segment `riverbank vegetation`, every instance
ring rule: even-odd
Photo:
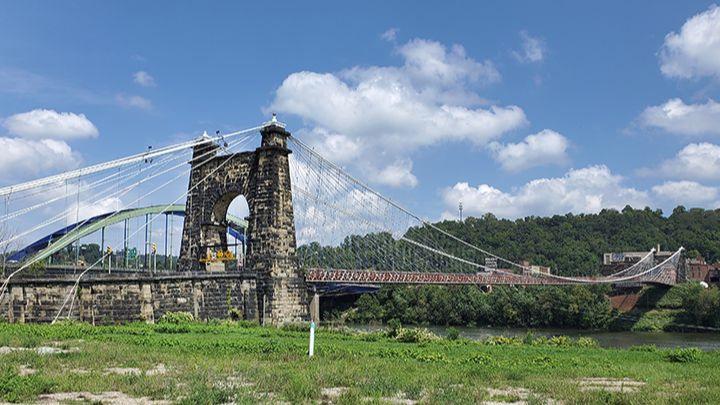
[[[383,287],[377,293],[361,295],[355,302],[330,303],[324,307],[326,319],[343,319],[351,323],[386,323],[396,319],[404,324],[428,325],[481,326],[538,328],[602,329],[648,331],[705,330],[702,328],[720,328],[720,291],[717,287],[703,288],[699,283],[691,282],[669,288],[661,287],[645,287],[640,291],[636,309],[628,313],[619,313],[613,309],[608,295],[611,291],[609,286],[535,286],[523,287],[495,286],[491,293],[485,293],[475,286],[415,286],[411,287],[395,286]]]
[[[631,322],[630,329],[634,331],[675,331],[692,330],[698,325],[700,330],[712,330],[716,331],[720,329],[720,289],[716,287],[705,288],[698,283],[690,282],[675,286],[667,290],[660,287],[645,287],[639,294],[638,302],[634,310],[618,317],[620,323],[625,317],[635,321]]]
[[[384,332],[366,333],[321,329],[317,331],[315,357],[307,357],[307,325],[282,328],[266,328],[244,322],[193,323],[174,316],[171,322],[95,327],[85,324],[37,325],[0,324],[0,401],[25,402],[41,399],[99,401],[110,396],[128,399],[164,400],[183,403],[219,403],[233,401],[237,403],[322,401],[334,403],[356,403],[364,401],[406,403],[479,403],[486,401],[543,403],[551,400],[571,403],[720,403],[720,387],[716,383],[716,368],[720,361],[720,353],[688,349],[668,350],[647,346],[626,350],[599,348],[592,339],[539,338],[529,335],[523,338],[494,337],[483,342],[470,341],[451,334],[450,338],[440,338],[426,331],[404,328],[398,325]]]

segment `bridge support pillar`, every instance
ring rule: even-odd
[[[290,151],[287,147],[287,139],[291,134],[278,126],[267,126],[261,131],[262,141],[260,148],[256,149],[254,173],[249,184],[248,203],[250,210],[248,221],[249,239],[247,257],[248,268],[256,273],[258,293],[267,300],[263,308],[264,319],[275,325],[305,321],[309,320],[307,294],[307,289],[304,278],[300,273],[299,264],[296,254],[296,240],[290,178],[289,159]]]
[[[289,163],[290,151],[287,147],[287,139],[291,134],[279,125],[268,125],[261,130],[262,140],[260,147],[254,151],[225,155],[217,155],[218,149],[211,141],[195,147],[187,203],[180,257],[178,268],[182,271],[195,271],[226,266],[213,262],[213,251],[227,250],[227,210],[233,200],[240,195],[245,196],[249,209],[247,235],[246,269],[257,276],[257,300],[259,317],[264,324],[278,325],[309,320],[307,290],[304,278],[300,272],[296,249],[296,240]]]

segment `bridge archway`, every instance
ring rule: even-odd
[[[193,160],[188,188],[187,213],[184,225],[179,264],[180,271],[223,270],[223,266],[207,259],[214,254],[213,249],[227,246],[227,237],[223,231],[226,226],[225,220],[229,206],[239,196],[244,196],[248,206],[248,241],[246,269],[256,274],[259,312],[261,321],[276,324],[304,321],[308,319],[307,287],[300,271],[296,254],[296,238],[290,179],[289,150],[286,143],[290,133],[278,125],[268,125],[261,130],[262,139],[260,147],[254,151],[230,154],[220,154],[219,146],[211,142],[201,144],[193,148]]]

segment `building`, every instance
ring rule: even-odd
[[[521,263],[524,268],[523,269],[523,273],[524,275],[540,273],[547,274],[551,274],[551,270],[550,267],[536,265],[532,265],[526,260],[525,260]]]

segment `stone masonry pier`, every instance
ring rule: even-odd
[[[244,272],[230,272],[224,273],[193,272],[154,275],[146,274],[88,274],[81,280],[76,293],[70,319],[97,324],[114,324],[135,321],[153,322],[167,312],[190,312],[197,319],[205,320],[217,318],[227,318],[231,310],[237,311],[244,319],[258,320],[255,275]],[[10,283],[8,292],[0,303],[0,320],[19,323],[51,322],[61,307],[78,276],[63,276],[13,279]],[[60,319],[64,319],[70,306],[69,301]]]

